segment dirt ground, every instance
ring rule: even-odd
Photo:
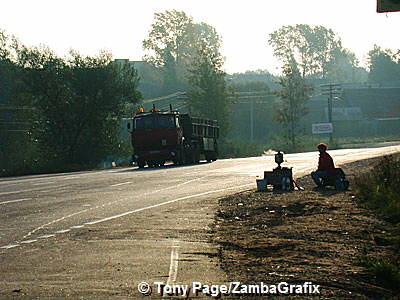
[[[309,175],[298,180],[301,186],[305,187],[305,191],[281,192],[264,192],[248,191],[221,199],[213,228],[213,238],[220,246],[220,258],[222,267],[230,279],[235,279],[245,283],[255,284],[261,282],[275,284],[283,281],[294,284],[307,281],[320,285],[320,299],[358,299],[369,298],[378,299],[392,297],[391,292],[374,285],[373,280],[367,273],[365,269],[356,265],[357,261],[362,257],[382,258],[391,256],[394,250],[389,246],[378,246],[371,237],[376,233],[380,233],[380,225],[384,225],[384,221],[379,219],[371,212],[358,206],[350,184],[349,191],[337,192],[333,189],[327,189],[320,191],[313,190],[314,185]],[[351,182],[353,176],[370,169],[379,159],[375,158],[341,166]],[[281,298],[308,298],[303,296],[285,296]],[[252,296],[241,296],[248,299]]]

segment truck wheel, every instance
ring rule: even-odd
[[[189,164],[193,163],[193,153],[188,151],[185,153],[185,157],[184,160],[185,164]]]
[[[212,162],[212,157],[211,152],[207,151],[205,154],[205,158],[208,163]]]
[[[184,150],[181,149],[177,150],[176,157],[173,161],[174,164],[177,165],[182,165],[183,163],[183,151]]]
[[[196,146],[194,150],[193,157],[193,159],[194,163],[198,164],[200,161],[200,151],[199,146]]]
[[[213,152],[212,153],[212,160],[215,161],[217,160],[217,152],[215,151]]]
[[[141,160],[137,162],[138,167],[140,168],[144,168],[145,164],[145,162]]]

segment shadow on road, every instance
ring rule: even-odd
[[[151,167],[139,168],[136,166],[133,167],[129,169],[119,170],[121,171],[116,171],[115,173],[137,172],[148,172],[156,170],[168,169],[183,168],[192,166],[209,164],[209,163],[205,161],[201,161],[203,162],[188,164],[182,165],[178,165],[170,164],[159,167]]]

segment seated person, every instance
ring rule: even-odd
[[[312,172],[311,176],[317,186],[318,187],[322,187],[322,183],[321,178],[326,177],[330,175],[335,175],[335,168],[333,160],[331,156],[326,152],[327,148],[327,144],[321,143],[317,145],[318,150],[320,154],[319,157],[318,168],[317,170]]]

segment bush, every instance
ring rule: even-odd
[[[243,157],[260,156],[266,151],[271,149],[277,151],[279,150],[285,153],[291,153],[291,147],[285,139],[280,136],[273,135],[263,142],[261,141],[257,141],[251,142],[233,139],[229,139],[223,140],[219,142],[220,158],[234,158]],[[297,152],[316,151],[316,145],[321,142],[328,142],[323,139],[316,139],[309,136],[301,136],[299,140]],[[337,148],[337,143],[333,143],[329,145],[329,149],[333,149]]]
[[[374,278],[377,284],[381,286],[391,290],[396,291],[400,290],[400,271],[399,267],[385,260],[365,259],[358,264],[361,266],[365,267],[368,271]]]
[[[400,222],[400,192],[399,188],[400,184],[400,159],[392,156],[384,156],[371,171],[365,174],[357,176],[354,181],[356,195],[362,204],[377,211],[386,217],[391,221],[395,223]]]
[[[222,140],[219,144],[219,157],[224,158],[236,158],[243,157],[260,156],[264,152],[265,148],[262,143],[247,143],[239,141],[231,140]]]

